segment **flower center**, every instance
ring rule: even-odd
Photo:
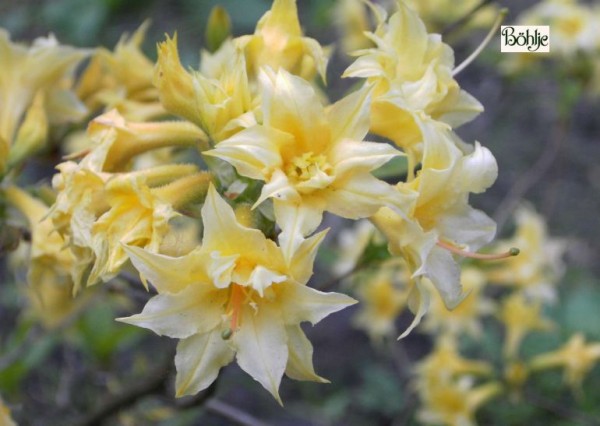
[[[301,193],[310,193],[317,189],[321,189],[327,187],[334,179],[332,175],[333,169],[331,165],[327,162],[327,158],[322,154],[316,155],[312,152],[308,152],[294,158],[288,165],[286,169],[286,174],[291,181]]]

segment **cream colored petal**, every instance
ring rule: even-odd
[[[204,155],[217,157],[232,164],[241,175],[264,181],[270,171],[281,167],[282,163],[279,146],[285,146],[288,142],[291,136],[279,131],[262,126],[254,126],[237,133],[228,139],[221,142],[212,150],[203,152]]]
[[[287,176],[282,170],[278,169],[272,173],[269,181],[263,186],[260,196],[253,206],[254,209],[268,198],[273,198],[284,201],[293,202],[300,202],[300,196],[297,190],[291,185]]]
[[[448,309],[452,309],[462,301],[466,295],[462,291],[462,286],[460,283],[460,268],[450,252],[446,250],[436,246],[430,252],[427,258],[425,268],[425,274],[433,284],[442,298],[445,305]]]
[[[347,139],[355,141],[362,141],[369,129],[369,117],[372,87],[365,85],[360,89],[350,94],[338,101],[327,109],[327,118],[331,125],[331,136],[333,141],[338,141],[343,139]]]
[[[340,293],[329,292],[328,294],[300,284],[288,282],[280,284],[281,288],[280,299],[284,320],[286,325],[293,325],[301,322],[308,321],[314,325],[332,313],[336,312],[357,303],[355,299]]]
[[[385,77],[385,71],[377,59],[374,55],[366,55],[358,58],[345,70],[342,76],[344,78],[349,77],[356,78]]]
[[[309,238],[303,240],[299,246],[292,259],[289,269],[294,280],[300,284],[305,284],[309,280],[313,273],[313,264],[320,245],[327,233],[327,229]]]
[[[228,288],[232,281],[232,275],[236,266],[236,262],[239,257],[239,254],[235,254],[228,256],[221,256],[218,251],[215,251],[210,254],[210,260],[208,264],[207,271],[211,281],[216,288]]]
[[[461,245],[466,243],[468,251],[475,251],[484,245],[492,241],[496,233],[496,223],[483,212],[468,205],[464,205],[457,209],[449,211],[440,217],[436,228],[444,238]]]
[[[463,191],[468,192],[479,193],[483,192],[493,184],[497,177],[498,173],[498,166],[496,160],[490,150],[482,146],[476,141],[474,151],[461,159],[460,166],[460,186]]]
[[[393,187],[386,183],[377,179],[368,173],[359,173],[335,183],[332,187],[327,189],[326,197],[327,205],[327,210],[342,217],[353,219],[365,218],[373,215],[382,207],[389,205],[388,201],[401,196]]]
[[[160,254],[152,253],[142,248],[133,246],[122,246],[134,266],[139,272],[143,280],[149,280],[159,293],[177,293],[192,283],[204,282],[208,282],[208,278],[205,270],[206,255],[197,249],[182,257],[172,257]]]
[[[288,338],[288,362],[286,367],[285,374],[289,377],[296,380],[313,381],[323,383],[329,383],[329,381],[319,376],[315,373],[312,361],[313,355],[313,347],[299,325],[286,326],[286,331]]]
[[[302,152],[311,152],[319,153],[323,151],[322,141],[329,138],[329,128],[324,109],[311,84],[302,78],[293,75],[282,69],[278,70],[274,81],[262,71],[261,78],[263,93],[263,117],[265,125],[294,135],[295,143]]]
[[[191,285],[180,292],[175,294],[160,294],[149,300],[141,313],[123,318],[118,318],[116,320],[152,330],[157,334],[181,339],[186,338],[198,333],[205,333],[216,327],[221,321],[221,317],[224,312],[223,307],[226,302],[226,292],[208,291],[200,285]]]
[[[203,245],[203,249],[210,252],[214,251],[218,251],[221,256],[228,256],[234,254],[241,254],[255,250],[259,250],[265,245],[266,237],[259,230],[245,227],[239,224],[232,209],[221,197],[211,183],[206,200],[201,212],[204,226]]]
[[[259,293],[260,297],[263,297],[265,289],[269,287],[274,283],[280,283],[285,281],[289,278],[285,275],[283,275],[264,267],[260,265],[253,269],[249,279],[249,283],[252,287],[255,290]]]
[[[176,383],[176,396],[180,397],[188,395],[193,395],[205,389],[213,383],[217,376],[221,367],[229,364],[233,359],[235,353],[221,336],[219,328],[216,328],[211,331],[201,334],[197,334],[180,341],[177,347],[177,352],[175,358],[175,364],[177,372]]]
[[[274,211],[277,223],[282,230],[278,238],[285,260],[289,264],[292,258],[304,240],[304,236],[309,234],[315,230],[322,220],[323,208],[305,203],[298,204],[290,203],[274,199]]]
[[[262,303],[257,312],[247,306],[243,311],[240,328],[233,335],[232,342],[236,349],[236,358],[240,367],[262,385],[282,405],[278,390],[281,379],[285,371],[288,359],[287,338],[280,311],[275,307],[267,303]]]
[[[335,168],[335,173],[338,178],[350,173],[365,172],[371,171],[381,166],[389,161],[394,157],[403,155],[404,154],[387,143],[362,142],[346,140],[342,143],[336,145],[333,149],[330,155],[331,162]]]
[[[329,53],[326,53],[321,45],[317,40],[303,36],[302,40],[306,53],[313,59],[316,66],[317,71],[325,84],[326,82],[326,72],[328,61],[328,57]]]
[[[397,339],[401,339],[407,336],[415,327],[419,325],[423,317],[429,309],[431,298],[430,290],[420,277],[415,280],[415,287],[412,289],[410,297],[409,304],[411,311],[415,312],[415,317],[409,326]],[[416,308],[412,307],[415,303],[418,304]]]

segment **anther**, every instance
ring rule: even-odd
[[[481,260],[498,260],[516,256],[520,253],[520,249],[513,247],[504,253],[492,254],[488,254],[465,251],[445,241],[441,240],[437,241],[437,245],[453,253],[466,258],[471,258]]]

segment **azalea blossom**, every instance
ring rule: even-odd
[[[251,79],[256,79],[263,67],[267,66],[277,71],[281,68],[306,80],[311,80],[318,72],[322,79],[326,79],[327,56],[319,42],[314,39],[303,36],[299,21],[296,0],[274,0],[271,8],[258,22],[254,34],[239,37],[235,39],[235,44],[244,50],[249,74]]]
[[[400,211],[406,207],[405,199],[389,185],[369,173],[400,153],[389,145],[382,143],[362,142],[368,130],[368,115],[371,91],[366,88],[351,94],[327,108],[322,106],[313,88],[308,82],[281,69],[277,72],[266,69],[261,75],[262,93],[262,123],[241,131],[203,154],[220,158],[232,164],[241,175],[266,182],[256,205],[273,198],[276,221],[283,231],[279,239],[288,260],[304,237],[314,231],[321,222],[323,212],[328,211],[346,218],[356,219],[373,215],[382,205],[389,205]]]
[[[557,367],[563,367],[565,380],[568,384],[574,388],[581,388],[582,383],[586,375],[596,364],[600,359],[600,342],[586,344],[584,335],[581,333],[575,333],[571,337],[562,347],[554,351],[536,356],[530,363],[532,369],[536,370],[540,370]]]
[[[452,74],[454,66],[454,57],[452,49],[441,41],[441,36],[437,34],[428,34],[424,23],[412,9],[401,1],[397,3],[398,9],[386,22],[385,15],[378,16],[380,21],[375,31],[367,35],[375,43],[375,47],[358,51],[356,61],[348,67],[343,76],[362,78],[374,85],[370,130],[374,133],[388,138],[405,150],[413,167],[418,163],[424,138],[421,124],[430,120],[440,121],[455,127],[471,120],[484,109],[477,100],[460,88]]]
[[[491,240],[495,234],[495,222],[484,213],[471,207],[468,203],[469,194],[482,192],[493,183],[497,175],[497,164],[491,152],[477,143],[473,148],[465,144],[445,126],[441,124],[430,123],[422,126],[425,141],[422,168],[413,179],[396,185],[398,191],[413,200],[405,217],[386,207],[382,208],[370,218],[388,240],[388,247],[391,253],[402,257],[406,260],[419,293],[415,320],[404,335],[419,323],[429,304],[429,291],[418,277],[427,277],[434,285],[448,308],[454,308],[464,297],[460,283],[460,270],[453,253],[467,256]]]
[[[176,387],[178,396],[194,394],[208,387],[216,378],[221,367],[230,363],[235,357],[240,367],[254,378],[281,403],[278,390],[283,373],[297,380],[326,381],[315,373],[312,364],[312,347],[299,325],[303,320],[315,324],[328,315],[354,303],[353,299],[341,294],[320,292],[305,285],[311,275],[314,256],[325,233],[320,233],[304,241],[288,264],[280,248],[259,230],[240,225],[232,209],[211,186],[202,213],[204,228],[202,246],[179,258],[151,253],[138,247],[125,247],[132,262],[144,278],[149,280],[159,293],[149,301],[141,313],[119,320],[150,329],[158,334],[180,339],[175,360],[177,371]]]

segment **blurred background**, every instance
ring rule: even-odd
[[[333,384],[319,385],[283,379],[281,392],[286,407],[282,408],[234,364],[227,366],[211,394],[242,411],[238,420],[225,417],[204,404],[203,395],[174,402],[171,376],[166,390],[159,374],[171,364],[175,341],[114,322],[117,313],[139,311],[142,301],[118,300],[113,305],[93,306],[78,323],[58,334],[41,335],[19,361],[0,368],[0,395],[9,402],[14,418],[24,425],[92,424],[86,416],[112,397],[148,381],[153,392],[140,396],[105,423],[119,425],[222,425],[243,424],[243,413],[249,413],[269,425],[389,425],[420,424],[415,416],[417,403],[407,377],[415,363],[432,349],[429,336],[416,332],[391,347],[372,346],[367,335],[349,326],[354,307],[305,329],[315,348],[315,369]],[[516,76],[500,72],[509,55],[500,53],[498,36],[477,60],[457,77],[460,85],[483,104],[486,112],[457,131],[468,142],[479,141],[497,157],[500,177],[492,188],[471,202],[500,221],[499,236],[510,236],[515,227],[509,216],[521,201],[529,202],[546,219],[549,234],[567,241],[565,259],[568,267],[559,287],[559,303],[546,309],[549,316],[560,326],[555,332],[532,336],[526,341],[533,353],[554,347],[576,331],[584,331],[589,340],[600,341],[600,119],[600,96],[578,86],[577,74],[553,63]],[[61,43],[82,47],[104,46],[112,50],[124,32],[133,33],[146,19],[152,22],[142,48],[152,60],[156,60],[156,43],[177,31],[183,63],[196,69],[208,15],[215,4],[224,4],[232,19],[234,36],[252,33],[256,22],[272,3],[266,0],[173,0],[169,1],[149,0],[63,0],[0,2],[0,27],[7,29],[13,40],[28,42],[53,32]],[[488,404],[476,416],[481,425],[545,424],[550,425],[600,424],[600,370],[597,366],[587,377],[583,395],[576,397],[562,386],[560,372],[551,373],[536,384],[544,395],[544,401]],[[30,333],[30,325],[18,321],[22,298],[17,287],[20,278],[3,272],[0,293],[0,350]],[[299,0],[300,20],[306,34],[326,45],[336,41],[334,0]],[[458,64],[481,42],[490,27],[448,33],[447,41],[454,49]],[[337,100],[352,83],[338,78],[351,60],[335,50],[328,71],[330,99]],[[500,345],[499,330],[491,327],[470,354],[497,360]],[[492,2],[510,9],[506,24],[514,23],[519,14],[538,2],[531,0]],[[330,234],[315,281],[331,279],[328,256],[336,242],[336,231]],[[410,315],[402,315],[396,323],[400,331],[410,323]],[[557,401],[557,408],[548,407],[548,401]]]

